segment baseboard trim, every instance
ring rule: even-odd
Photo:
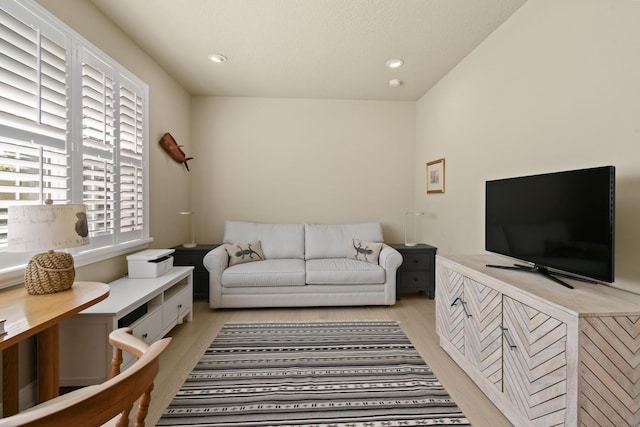
[[[37,381],[32,381],[32,382],[23,387],[19,391],[19,411],[25,410],[35,405],[37,401]],[[0,417],[4,417],[2,405],[0,401]]]
[[[19,394],[19,410],[22,411],[31,407],[37,404],[37,396],[38,390],[37,385],[37,381],[33,381],[28,384],[20,389]]]

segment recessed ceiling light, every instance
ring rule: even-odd
[[[405,62],[401,59],[389,59],[385,64],[388,68],[395,69],[401,67],[404,63]]]
[[[403,82],[399,79],[390,79],[388,83],[390,87],[396,88],[400,86],[402,83]]]
[[[227,59],[224,55],[220,54],[209,54],[208,56],[210,60],[216,63],[223,63],[227,61]]]

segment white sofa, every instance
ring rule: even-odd
[[[393,305],[396,301],[396,271],[402,262],[402,256],[398,251],[383,243],[381,223],[337,224],[272,224],[236,221],[225,221],[224,244],[207,253],[203,262],[210,275],[210,293],[209,302],[211,308],[373,305]],[[246,244],[252,242],[263,250],[264,260],[242,263],[229,267],[229,251],[234,255],[234,244]],[[369,246],[381,248],[377,264],[370,261],[375,261],[373,251],[359,251],[355,259],[347,258],[349,249],[353,252],[354,239],[367,243],[380,243]],[[366,263],[359,255],[366,255],[372,258]]]

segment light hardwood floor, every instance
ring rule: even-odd
[[[435,328],[435,302],[421,295],[405,295],[397,304],[391,307],[354,307],[264,309],[234,309],[210,310],[206,301],[195,301],[194,306],[194,318],[192,322],[179,325],[169,333],[174,339],[161,358],[161,369],[156,379],[150,410],[147,420],[147,425],[155,425],[174,395],[206,349],[226,322],[321,321],[395,320],[400,322],[402,328],[418,351],[465,414],[474,427],[506,427],[512,425],[496,408],[439,346],[439,340]]]

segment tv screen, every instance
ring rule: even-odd
[[[601,281],[614,282],[614,222],[615,166],[593,168],[486,181],[485,250],[532,263],[537,267],[554,269]]]

